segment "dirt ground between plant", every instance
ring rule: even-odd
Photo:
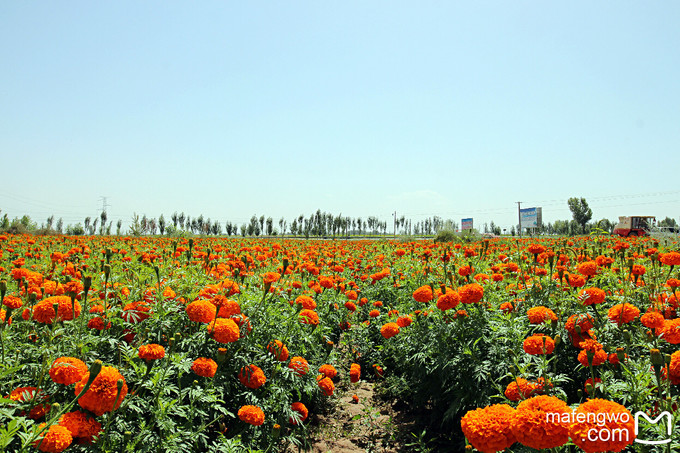
[[[306,450],[313,453],[348,453],[361,452],[394,453],[413,451],[408,445],[409,439],[414,440],[412,433],[416,426],[415,420],[408,413],[395,409],[395,405],[378,397],[373,383],[362,381],[347,388],[337,389],[339,396],[334,406],[325,413],[319,414],[311,414],[309,422],[311,449]],[[287,453],[298,452],[297,448],[288,448]]]

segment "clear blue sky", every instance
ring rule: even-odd
[[[635,2],[608,1],[544,2],[540,1],[420,2],[389,1],[362,2],[218,2],[135,1],[1,2],[0,11],[0,147],[1,157],[0,209],[12,218],[27,213],[40,224],[50,213],[70,224],[101,212],[101,196],[107,196],[109,220],[128,223],[133,213],[169,217],[174,211],[242,224],[254,214],[290,219],[319,210],[355,217],[377,215],[390,223],[392,211],[416,220],[433,215],[456,220],[473,216],[476,226],[492,220],[505,228],[517,222],[517,204],[543,207],[545,221],[571,218],[566,201],[571,196],[586,197],[596,219],[635,214],[680,218],[680,51],[680,3],[673,1]]]

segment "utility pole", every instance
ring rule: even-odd
[[[397,212],[396,211],[393,213],[394,219],[394,234],[393,234],[395,241],[396,239],[396,216]]]
[[[519,236],[521,239],[522,235],[521,216],[521,201],[519,201],[517,202],[518,206],[518,218],[519,224],[518,222],[519,230]]]
[[[102,212],[106,212],[108,207],[111,205],[107,203],[107,196],[101,196],[99,197],[102,201]]]

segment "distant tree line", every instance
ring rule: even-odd
[[[403,236],[432,236],[442,231],[458,231],[458,223],[450,219],[444,220],[436,215],[416,222],[403,216],[394,218],[390,221],[380,220],[377,216],[353,217],[318,210],[307,216],[302,214],[292,219],[280,218],[276,223],[272,217],[253,215],[247,223],[238,224],[234,222],[214,220],[201,214],[197,216],[174,212],[167,221],[163,213],[157,218],[134,213],[128,231],[122,231],[122,220],[117,221],[114,228],[113,221],[108,221],[108,213],[104,210],[97,216],[85,218],[83,222],[65,225],[61,217],[57,221],[52,214],[40,226],[27,215],[9,220],[7,213],[0,217],[0,232],[44,234],[91,235],[131,234],[136,236],[149,235],[178,235],[182,234],[239,236],[243,237],[280,236],[330,238],[354,236],[398,235]],[[584,198],[569,198],[568,204],[573,216],[572,220],[558,220],[541,225],[525,233],[566,235],[589,234],[595,230],[612,233],[616,223],[606,218],[591,223],[592,211]],[[514,236],[519,233],[519,225],[513,225],[508,233],[492,221],[483,225],[483,232],[498,235],[507,233]],[[667,217],[656,225],[670,231],[678,231],[678,224],[675,219]]]

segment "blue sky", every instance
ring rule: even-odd
[[[70,224],[101,212],[101,196],[107,196],[109,220],[128,222],[133,213],[169,217],[174,211],[242,224],[254,214],[290,219],[319,210],[355,217],[376,215],[389,222],[392,212],[417,220],[433,215],[456,220],[473,216],[476,226],[491,221],[508,228],[517,221],[517,200],[525,207],[542,206],[545,221],[571,218],[566,201],[571,196],[586,197],[596,219],[639,214],[680,218],[680,157],[680,86],[677,82],[680,69],[680,5],[676,2],[540,2],[536,1],[428,2],[377,1],[367,2],[25,2],[0,4],[0,147],[3,165],[0,208],[12,218],[27,213],[40,224],[50,213]]]

